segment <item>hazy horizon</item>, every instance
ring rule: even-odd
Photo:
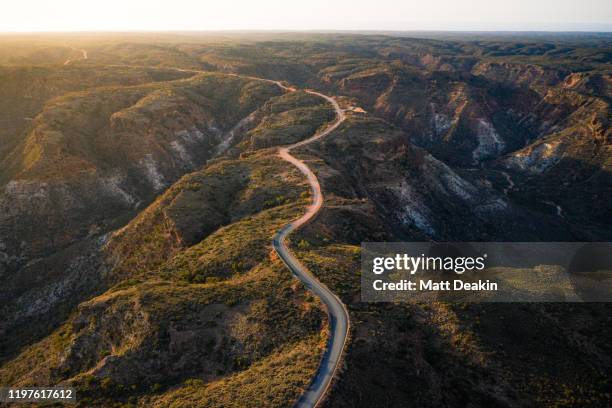
[[[50,34],[169,34],[203,34],[226,33],[230,34],[235,33],[258,33],[265,34],[269,33],[288,34],[296,33],[315,34],[332,34],[336,33],[357,34],[392,34],[415,33],[456,33],[460,34],[464,33],[485,34],[527,34],[531,33],[540,34],[552,33],[601,34],[612,34],[612,24],[609,28],[595,29],[547,29],[537,30],[521,29],[513,30],[493,29],[489,30],[483,29],[417,29],[395,30],[373,29],[297,29],[293,30],[287,29],[221,29],[201,30],[193,29],[189,30],[173,29],[152,29],[148,30],[144,29],[88,30],[84,29],[80,30],[58,30],[4,31],[0,30],[0,35],[27,35]]]
[[[6,5],[0,17],[0,31],[6,33],[73,32],[110,32],[255,31],[382,31],[390,32],[408,31],[446,31],[499,32],[535,31],[556,32],[572,31],[589,32],[612,32],[612,7],[607,0],[542,0],[538,1],[518,0],[512,2],[476,0],[453,1],[449,0],[432,0],[426,3],[381,0],[370,3],[341,0],[329,3],[324,0],[312,0],[301,3],[277,0],[263,0],[255,3],[243,1],[206,3],[193,0],[176,0],[172,2],[136,0],[109,0],[105,2],[81,2],[77,0],[58,0],[53,2],[25,0],[18,3]]]

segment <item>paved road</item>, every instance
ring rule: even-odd
[[[311,143],[326,136],[334,130],[345,120],[345,116],[335,99],[314,91],[305,91],[325,99],[333,105],[336,113],[336,120],[320,132],[309,138],[289,146],[279,148],[279,157],[295,166],[306,176],[311,187],[313,196],[313,202],[308,208],[305,214],[298,219],[286,225],[276,233],[273,239],[273,247],[279,256],[295,276],[302,281],[309,290],[319,297],[326,307],[330,326],[328,344],[316,374],[307,390],[298,401],[294,407],[304,408],[316,407],[324,397],[338,368],[346,341],[349,327],[349,317],[346,307],[337,296],[322,283],[295,257],[286,244],[286,237],[292,232],[313,219],[321,209],[324,200],[318,179],[312,171],[303,161],[296,158],[290,154],[292,149]],[[294,89],[277,82],[276,84],[287,90],[293,91]]]
[[[292,149],[309,144],[326,136],[339,127],[346,118],[344,112],[334,98],[315,91],[305,90],[305,92],[321,97],[331,103],[334,108],[336,115],[335,121],[322,130],[311,137],[291,145],[279,148],[279,157],[297,167],[307,178],[312,190],[313,200],[304,215],[281,228],[275,235],[273,239],[273,247],[280,258],[297,278],[301,280],[308,289],[321,299],[327,310],[330,328],[328,343],[316,374],[308,388],[295,405],[296,408],[310,408],[318,406],[324,397],[338,368],[347,338],[350,323],[347,309],[338,297],[314,276],[293,254],[287,246],[285,240],[289,234],[310,221],[315,217],[322,207],[324,200],[318,179],[312,171],[303,161],[296,158],[290,154]],[[294,92],[296,88],[286,85],[280,81],[243,75],[224,73],[228,75],[273,83],[284,90]],[[172,68],[177,71],[198,74],[207,72],[193,69]],[[132,65],[115,65],[123,67]]]
[[[337,128],[346,118],[344,112],[334,98],[312,90],[305,90],[305,92],[321,97],[331,103],[334,108],[336,115],[336,120],[322,130],[311,137],[291,145],[279,148],[279,157],[297,167],[307,178],[312,190],[313,200],[304,215],[281,228],[275,235],[273,239],[273,247],[277,254],[296,277],[301,280],[308,289],[321,299],[327,310],[329,322],[329,337],[327,346],[315,376],[306,391],[296,403],[294,408],[312,408],[318,406],[325,396],[340,363],[345,344],[347,339],[350,321],[346,307],[338,297],[312,274],[292,253],[285,241],[288,235],[313,219],[321,209],[324,201],[319,182],[316,176],[305,163],[290,154],[291,150],[311,143],[325,137]],[[269,82],[289,92],[295,92],[296,88],[286,85],[282,82],[268,79],[236,74],[227,74],[234,76]],[[186,69],[178,69],[185,72],[203,72]]]

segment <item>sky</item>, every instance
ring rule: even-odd
[[[612,31],[612,0],[377,0],[214,0],[4,0],[0,12],[0,32],[56,31],[198,31],[221,30],[383,30],[402,31],[419,30],[518,31]]]

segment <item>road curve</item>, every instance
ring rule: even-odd
[[[327,346],[316,373],[308,388],[296,403],[294,408],[310,408],[317,407],[322,401],[338,368],[347,339],[350,322],[348,312],[345,305],[327,286],[322,283],[299,261],[287,246],[286,239],[292,232],[309,222],[319,213],[324,201],[319,182],[312,170],[303,162],[290,154],[292,149],[306,145],[325,137],[340,126],[346,119],[344,112],[334,98],[312,90],[305,90],[305,92],[321,97],[331,103],[336,113],[336,120],[311,137],[291,145],[280,147],[278,154],[280,158],[296,166],[307,178],[312,190],[313,200],[304,215],[284,226],[274,235],[272,243],[275,251],[279,257],[297,278],[312,292],[321,299],[326,308],[329,322],[329,336]],[[287,85],[280,81],[230,73],[223,73],[227,75],[272,83],[286,91],[293,92],[297,89]],[[177,71],[199,74],[207,71],[192,69],[172,68]],[[129,65],[110,65],[124,67]]]
[[[316,374],[308,388],[295,405],[296,408],[310,408],[318,406],[324,397],[338,368],[347,338],[349,327],[349,318],[347,309],[338,297],[312,274],[294,255],[287,246],[286,239],[288,235],[313,219],[321,209],[324,200],[318,179],[312,171],[303,161],[296,158],[289,153],[292,149],[309,144],[326,136],[334,130],[345,120],[345,115],[334,98],[314,91],[307,90],[307,92],[325,99],[333,105],[336,113],[336,120],[321,131],[309,138],[294,144],[279,148],[279,156],[284,160],[296,166],[307,178],[312,190],[313,200],[304,215],[281,228],[275,235],[273,239],[273,248],[286,265],[297,278],[301,280],[308,289],[321,299],[327,310],[329,322],[329,337],[326,349],[322,358]],[[295,89],[286,86],[279,82],[274,82],[284,90],[294,91]]]

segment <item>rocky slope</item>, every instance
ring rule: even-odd
[[[11,236],[13,245],[7,243],[5,250],[9,257],[28,260],[49,253],[50,249],[63,248],[81,238],[107,230],[114,220],[148,202],[181,175],[200,166],[213,155],[227,133],[243,118],[247,116],[266,100],[280,91],[274,85],[211,74],[157,85],[101,88],[83,93],[70,94],[51,100],[36,118],[28,136],[3,163],[5,183],[2,194],[0,228],[4,236]],[[46,236],[37,236],[31,225],[46,226]],[[230,112],[226,108],[227,102],[236,106]],[[31,222],[21,223],[16,221],[27,217]],[[52,204],[61,202],[63,206],[54,208]],[[23,250],[14,245],[28,244]]]
[[[109,234],[94,235],[12,273],[13,284],[3,289],[1,333],[16,333],[2,338],[3,357],[9,359],[0,371],[1,382],[14,384],[67,383],[78,386],[83,404],[102,406],[112,403],[165,398],[197,384],[232,388],[244,382],[244,370],[266,373],[251,390],[258,393],[268,385],[265,379],[283,367],[285,375],[276,380],[294,378],[293,382],[272,390],[278,407],[298,398],[312,376],[325,340],[323,314],[317,302],[285,272],[282,262],[272,257],[269,242],[275,231],[300,213],[310,197],[300,172],[276,157],[276,149],[257,149],[254,135],[265,144],[306,137],[333,116],[332,108],[304,94],[274,96],[277,89],[264,88],[267,102],[250,113],[248,121],[240,120],[224,135],[232,138],[223,149],[228,154],[181,178],[123,228]],[[254,82],[224,75],[204,75],[179,84],[192,90],[190,82],[213,80],[217,86],[232,85],[243,102],[259,103],[241,88]],[[304,129],[281,136],[276,127],[290,114],[312,108],[321,114],[310,119]],[[208,391],[200,400],[223,404],[224,395]],[[210,102],[216,95],[210,89],[198,88],[192,92]],[[224,113],[236,121],[242,114],[240,110],[229,112],[219,109],[217,119]],[[152,132],[146,129],[138,135],[142,146]],[[212,119],[204,110],[193,115],[203,121]],[[134,120],[145,115],[138,108],[135,115],[120,113]],[[164,128],[156,121],[155,129],[161,139]],[[213,148],[202,156],[211,157],[218,152]],[[198,146],[188,146],[190,154],[196,154]],[[177,133],[173,128],[169,135],[178,139]],[[170,388],[172,393],[162,396]]]
[[[544,406],[606,406],[610,401],[608,372],[610,368],[609,346],[603,339],[610,335],[609,307],[605,304],[483,304],[475,305],[440,303],[414,305],[400,304],[369,304],[360,301],[360,243],[364,241],[420,240],[433,238],[437,240],[571,239],[571,226],[557,222],[555,216],[543,217],[514,204],[491,186],[476,184],[473,178],[462,177],[421,149],[407,144],[400,130],[363,114],[351,115],[345,125],[307,153],[324,159],[312,162],[320,178],[328,204],[317,221],[298,234],[301,244],[297,254],[319,278],[343,298],[351,313],[352,333],[344,370],[325,407],[379,406],[382,397],[386,406],[398,407],[481,406],[519,407]],[[554,231],[555,236],[546,237],[547,231]]]
[[[80,403],[104,406],[112,401],[135,401],[148,395],[159,394],[172,387],[172,394],[192,385],[191,378],[203,387],[206,382],[217,387],[220,380],[227,386],[243,379],[235,373],[247,369],[257,371],[284,368],[296,378],[276,396],[284,401],[297,398],[316,368],[317,354],[324,342],[321,337],[322,313],[316,301],[286,273],[280,261],[270,257],[269,239],[276,229],[300,213],[308,198],[307,188],[298,171],[275,157],[274,151],[263,150],[243,160],[222,160],[183,178],[123,229],[113,234],[103,248],[109,273],[106,281],[118,283],[102,295],[81,303],[69,319],[44,339],[24,349],[0,370],[1,382],[15,384],[68,383],[77,386],[83,398]],[[222,395],[213,393],[201,396],[201,401],[214,400]],[[310,351],[304,354],[305,343]]]
[[[0,385],[69,384],[77,386],[82,406],[130,406],[283,407],[292,405],[312,378],[326,340],[324,311],[272,254],[269,240],[278,228],[302,212],[310,197],[301,173],[276,157],[276,146],[306,138],[334,116],[329,106],[305,92],[282,93],[274,84],[219,73],[197,74],[173,68],[199,68],[263,76],[337,93],[349,119],[325,139],[294,152],[317,173],[327,202],[315,222],[292,238],[292,246],[306,265],[345,301],[350,310],[352,330],[345,366],[326,404],[331,407],[412,406],[610,406],[609,311],[607,305],[378,305],[359,302],[359,242],[406,240],[598,240],[610,238],[610,66],[605,39],[550,41],[522,39],[414,39],[388,36],[314,35],[297,38],[290,36],[260,42],[184,36],[179,37],[88,40],[88,60],[61,65],[71,54],[51,48],[48,66],[0,68],[1,103],[10,118],[22,117],[0,132],[0,203],[0,337]]]
[[[408,143],[405,133],[383,121],[364,114],[353,114],[336,136],[322,142],[316,153],[337,173],[344,176],[343,183],[351,189],[347,199],[366,199],[374,204],[380,214],[399,236],[415,239],[451,240],[460,235],[465,240],[536,239],[571,238],[571,232],[567,225],[559,224],[555,218],[532,213],[529,209],[516,205],[484,179],[469,173],[457,172],[424,150]],[[461,223],[450,222],[453,218],[462,219]],[[335,180],[329,182],[334,187]]]
[[[152,68],[120,67],[97,67],[93,69],[76,64],[64,66],[34,65],[0,66],[0,126],[0,161],[4,159],[27,135],[32,128],[34,119],[41,112],[48,101],[69,92],[83,91],[97,87],[110,86],[125,86],[159,82],[187,77],[189,74],[177,71]]]

